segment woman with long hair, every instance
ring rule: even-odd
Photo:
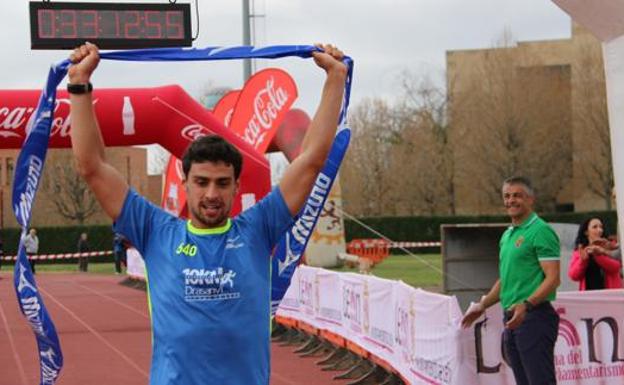
[[[606,235],[603,222],[599,217],[591,217],[583,222],[580,226],[578,232],[575,242],[575,247],[570,262],[568,274],[571,279],[580,283],[579,290],[593,290],[622,288],[622,282],[621,271],[622,265],[621,258],[617,243],[608,240],[605,236]]]

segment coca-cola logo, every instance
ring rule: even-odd
[[[13,137],[21,138],[31,130],[34,123],[34,117],[35,107],[22,106],[10,107],[5,106],[0,108],[0,137],[8,138]],[[60,98],[55,101],[54,116],[52,120],[50,135],[51,137],[57,135],[63,138],[70,136],[70,100],[66,98]],[[94,106],[97,102],[96,98],[93,102]]]
[[[8,138],[11,137],[22,137],[24,134],[16,132],[30,119],[35,107],[24,107],[20,106],[11,108],[5,106],[0,108],[0,137]]]
[[[264,140],[267,131],[273,127],[273,121],[277,118],[278,114],[284,107],[287,103],[289,99],[289,94],[282,87],[274,88],[274,78],[270,77],[267,81],[266,86],[258,92],[253,102],[253,114],[246,126],[243,135],[243,139],[257,148]]]
[[[198,138],[212,134],[210,130],[199,124],[192,124],[185,127],[181,130],[181,136],[189,141],[193,141]]]
[[[224,118],[224,125],[227,127],[229,127],[232,117],[234,113],[234,108],[231,108],[226,114]]]

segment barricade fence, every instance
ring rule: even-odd
[[[84,257],[91,258],[105,256],[113,255],[113,250],[105,250],[103,251],[96,251],[76,253],[41,254],[28,256],[34,260],[39,261],[68,260],[76,259]],[[138,280],[145,280],[145,266],[142,258],[136,249],[132,248],[128,248],[126,251],[126,273],[130,278]],[[1,256],[0,261],[9,261],[13,262],[17,259],[15,255],[8,255],[6,256]]]
[[[40,261],[47,260],[52,260],[75,259],[85,257],[96,257],[110,255],[114,254],[112,250],[107,250],[105,251],[97,251],[77,253],[66,253],[48,254],[44,254],[30,255],[29,259]],[[5,261],[16,261],[17,255],[1,256],[0,260]]]
[[[366,275],[342,273],[299,265],[291,284],[277,312],[276,320],[284,325],[301,328],[341,347],[345,347],[385,368],[394,372],[409,384],[467,385],[514,385],[512,371],[501,355],[502,311],[499,307],[493,307],[469,329],[460,329],[461,310],[455,297],[423,291],[402,283]],[[623,383],[624,377],[624,345],[621,330],[624,317],[624,290],[587,292],[562,292],[553,304],[561,319],[555,355],[557,377],[559,385],[594,385],[610,383]]]
[[[390,255],[393,249],[397,249],[401,250],[419,248],[440,248],[442,243],[438,241],[418,242],[413,242],[409,241],[405,242],[399,241],[392,241],[381,238],[366,238],[362,239],[354,239],[347,243],[346,248],[347,253],[363,258],[369,259],[374,265],[382,261]]]

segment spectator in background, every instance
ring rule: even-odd
[[[462,327],[468,327],[491,306],[500,301],[504,312],[504,330],[502,338],[504,353],[512,369],[517,385],[557,385],[554,361],[554,349],[558,334],[559,316],[550,303],[556,298],[556,290],[560,282],[559,276],[560,242],[552,227],[537,215],[533,209],[536,197],[530,181],[523,177],[513,177],[504,181],[502,191],[503,202],[512,224],[503,234],[499,243],[499,267],[500,277],[487,295],[483,296],[480,302],[471,305],[462,319]]]
[[[622,278],[620,274],[622,265],[621,258],[617,241],[607,239],[603,221],[597,217],[591,217],[583,222],[580,226],[578,232],[575,242],[575,247],[570,262],[568,274],[571,279],[580,283],[579,290],[594,290],[622,288]]]
[[[126,266],[126,241],[124,237],[119,233],[115,233],[113,241],[114,245],[113,245],[115,268],[115,274],[121,274],[122,270],[121,267],[122,262]]]
[[[31,228],[28,234],[24,237],[23,242],[28,258],[31,268],[33,274],[37,273],[35,272],[35,265],[36,261],[31,258],[38,253],[39,245],[39,240],[37,236],[37,232],[35,228]]]
[[[79,253],[85,253],[91,250],[90,249],[88,243],[88,237],[86,232],[81,233],[81,234],[77,244],[77,249]],[[79,259],[79,271],[83,272],[87,272],[88,268],[88,257],[85,255],[80,255],[78,259]]]

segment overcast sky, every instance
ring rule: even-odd
[[[354,103],[365,97],[389,97],[399,92],[397,78],[404,69],[419,73],[425,72],[443,78],[446,50],[490,47],[507,27],[518,40],[540,40],[568,37],[570,33],[570,18],[549,0],[277,0],[258,0],[255,5],[264,16],[259,21],[257,30],[260,44],[307,44],[317,42],[333,42],[354,58],[356,64],[353,91]],[[197,97],[207,85],[241,87],[243,66],[239,62],[153,63],[120,63],[107,61],[101,64],[93,80],[96,87],[140,87],[178,83],[192,95]],[[2,1],[0,31],[4,67],[0,88],[40,88],[49,64],[63,59],[67,53],[62,51],[31,51],[27,0]],[[194,45],[198,47],[242,44],[242,0],[199,0],[200,16],[200,36]],[[322,74],[311,61],[298,59],[271,60],[267,65],[284,67],[295,78],[300,90],[299,106],[312,113],[319,95]]]
[[[292,44],[311,44],[315,42],[330,42],[336,44],[355,60],[352,105],[367,97],[393,98],[400,93],[398,78],[406,70],[418,74],[428,74],[436,80],[444,79],[445,51],[491,47],[507,28],[519,41],[565,38],[570,36],[570,18],[549,0],[256,0],[257,12],[265,16],[257,18],[257,45]],[[242,87],[242,66],[241,62],[137,63],[104,61],[92,79],[95,87],[142,87],[179,84],[191,95],[198,96],[208,86],[223,86],[237,88]],[[30,34],[28,14],[28,2],[24,0],[12,1],[1,2],[0,42],[3,55],[0,89],[26,88],[33,89],[42,87],[49,64],[64,59],[68,53],[63,51],[30,51]],[[238,45],[242,43],[242,0],[199,0],[200,18],[200,35],[195,47]],[[278,66],[287,70],[294,78],[299,88],[299,100],[294,104],[312,114],[316,106],[324,74],[311,61],[293,58],[259,62],[259,67]],[[168,3],[163,0],[152,2]]]

